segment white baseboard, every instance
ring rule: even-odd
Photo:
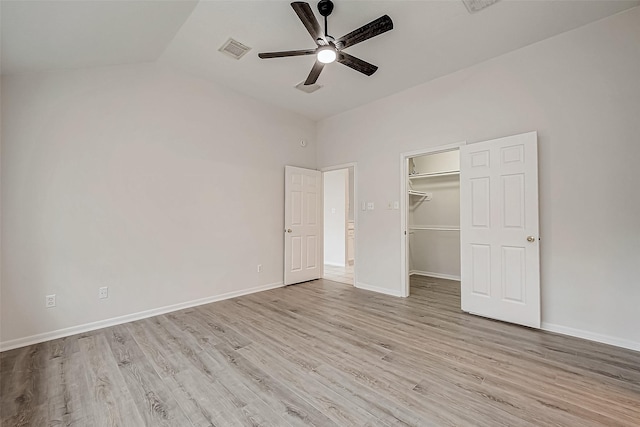
[[[438,273],[423,271],[415,270],[411,270],[409,274],[412,275],[426,276],[430,277],[446,279],[455,281],[459,281],[461,280],[460,276],[456,276]]]
[[[545,322],[542,322],[541,329],[547,331],[584,339],[597,342],[611,345],[637,351],[640,351],[640,342],[636,342],[620,338],[573,328]]]
[[[361,282],[357,282],[355,286],[357,288],[384,294],[398,297],[402,297],[403,296],[401,291],[369,285]]]
[[[2,342],[0,342],[0,352],[77,334],[151,317],[188,308],[259,292],[277,288],[284,286],[282,282],[278,282],[237,291],[230,292],[218,295],[185,302],[107,319],[66,328]]]
[[[147,318],[205,304],[277,288],[284,286],[282,282],[278,282],[223,294],[185,302],[117,317],[25,337],[3,342],[0,342],[0,352],[81,333]],[[547,331],[580,338],[637,351],[640,351],[640,343],[620,338],[545,322],[541,322],[541,329]],[[355,287],[361,289],[398,297],[404,296],[400,291],[369,285],[358,281]],[[452,280],[460,280],[452,277],[435,276],[430,273],[413,271],[409,273],[434,277],[440,277]]]

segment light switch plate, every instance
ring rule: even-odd
[[[367,210],[374,210],[374,203],[372,202],[367,202]]]

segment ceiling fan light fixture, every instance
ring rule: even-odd
[[[334,62],[337,57],[336,49],[330,46],[326,46],[318,49],[317,53],[317,57],[318,61],[324,64],[328,64]]]

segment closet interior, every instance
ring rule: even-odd
[[[456,280],[460,281],[460,209],[459,150],[454,150],[410,158],[408,164],[408,223],[409,244],[408,248],[409,274]]]

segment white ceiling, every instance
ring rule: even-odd
[[[515,1],[503,0],[480,12],[469,14],[460,0],[432,1],[335,1],[335,10],[329,18],[329,34],[338,37],[387,13],[394,20],[394,30],[349,48],[347,52],[380,67],[370,78],[337,63],[326,66],[317,82],[324,87],[311,95],[301,92],[293,87],[305,79],[314,61],[312,56],[262,60],[257,57],[258,52],[315,48],[315,44],[286,1],[172,1],[50,1],[2,1],[2,73],[11,73],[122,64],[157,60],[263,101],[295,111],[313,119],[320,119],[389,95],[638,5],[640,1],[543,1]],[[251,51],[240,60],[231,59],[217,50],[230,36],[251,47]],[[309,2],[316,13],[316,2]]]
[[[197,1],[93,1],[89,0],[63,1],[48,0],[42,1],[1,1],[2,74],[116,65],[157,60],[197,5]]]

